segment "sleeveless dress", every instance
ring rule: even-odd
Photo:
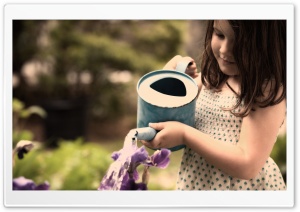
[[[191,149],[187,147],[183,150],[183,154],[176,185],[178,190],[285,190],[286,186],[281,173],[278,167],[271,157],[268,158],[265,164],[259,173],[255,178],[248,180],[238,179],[227,174],[210,164],[202,157]],[[238,142],[242,123],[242,118],[232,115],[229,111],[225,111],[220,108],[225,107],[231,107],[236,103],[237,98],[232,92],[231,94],[219,92],[214,92],[203,87],[200,93],[196,104],[195,123],[195,128],[212,137],[218,140],[231,143],[234,145]]]

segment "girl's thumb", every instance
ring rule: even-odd
[[[151,127],[155,129],[156,130],[162,130],[164,128],[163,123],[149,123],[149,127]]]

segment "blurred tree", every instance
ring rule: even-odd
[[[13,71],[14,75],[18,78],[18,88],[14,89],[14,96],[22,100],[29,100],[30,96],[28,93],[29,88],[27,83],[21,72],[23,67],[25,63],[33,59],[36,55],[38,51],[38,38],[40,35],[39,33],[44,22],[45,21],[36,21],[30,20],[26,21],[18,20],[13,20]]]
[[[130,83],[120,83],[115,79],[124,75],[112,75],[116,73],[126,73],[130,77],[126,82],[136,83],[135,79],[148,72],[161,68],[169,58],[180,53],[184,40],[183,34],[188,21],[148,20],[59,20],[51,20],[47,21],[19,21],[15,22],[14,34],[21,34],[14,38],[14,44],[23,43],[26,47],[26,40],[33,50],[24,52],[22,46],[18,45],[14,50],[14,57],[23,57],[18,55],[27,54],[26,57],[16,69],[24,69],[24,64],[29,61],[34,61],[35,67],[34,75],[38,78],[36,84],[21,86],[14,89],[14,94],[17,98],[23,96],[22,100],[30,104],[41,104],[47,111],[49,120],[55,114],[59,116],[66,115],[68,110],[74,105],[77,109],[70,114],[73,118],[64,117],[64,120],[70,120],[70,122],[55,121],[58,117],[51,121],[57,128],[64,132],[73,131],[83,133],[78,127],[69,125],[80,122],[82,126],[85,120],[74,120],[74,116],[85,117],[86,112],[80,112],[76,110],[89,108],[93,113],[89,115],[101,118],[111,118],[120,116],[128,113],[128,109],[133,107],[129,105],[136,105],[135,99],[129,99],[131,93],[136,91]],[[64,110],[60,113],[54,106],[61,106]],[[70,130],[65,130],[57,125],[69,126]],[[66,135],[65,139],[73,139],[76,137],[70,137]],[[48,104],[51,100],[56,100],[56,102]]]
[[[108,76],[114,71],[120,71],[127,70],[132,73],[137,73],[141,75],[153,70],[158,69],[170,58],[179,52],[183,42],[182,29],[185,23],[184,21],[123,21],[116,20],[90,21],[64,20],[62,21],[18,21],[14,22],[14,53],[14,72],[20,72],[24,63],[34,59],[39,61],[47,66],[40,66],[40,69],[47,69],[49,70],[37,72],[39,76],[38,86],[31,88],[31,95],[37,99],[48,98],[65,99],[86,96],[91,96],[95,98],[110,96],[109,89],[104,89],[107,87],[123,86],[110,83]],[[46,32],[45,38],[47,42],[39,42],[41,34]],[[106,90],[106,95],[100,91],[103,89]],[[17,89],[19,94],[23,88]]]

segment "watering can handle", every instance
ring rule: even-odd
[[[180,61],[182,62],[178,62],[175,70],[180,72],[185,73],[187,67],[193,64],[193,62],[191,61]]]

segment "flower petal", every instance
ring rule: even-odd
[[[143,183],[136,183],[134,179],[133,178],[129,178],[126,182],[122,183],[121,189],[119,190],[147,190],[147,185]]]
[[[130,178],[128,174],[128,172],[126,178],[125,176],[122,182],[122,184],[120,188],[120,190],[133,190],[135,182],[134,183],[134,179]]]
[[[155,166],[161,168],[166,168],[168,165],[170,161],[169,156],[171,153],[172,152],[168,149],[163,149],[155,151],[153,155],[152,154],[151,159],[152,165],[151,163],[147,163],[147,165],[151,166]]]
[[[26,178],[22,176],[14,179],[13,180],[13,190],[34,190],[36,186],[32,179],[26,179]]]
[[[111,156],[111,158],[115,161],[118,159],[121,154],[121,152],[119,151],[114,151]]]
[[[138,180],[139,178],[139,174],[137,170],[135,169],[134,168],[133,175],[134,176],[132,176],[134,180]]]
[[[143,145],[142,147],[138,148],[132,156],[131,159],[132,167],[136,168],[136,166],[134,165],[142,163],[148,158],[148,153]]]
[[[50,185],[46,180],[45,182],[41,184],[36,186],[35,190],[49,190],[50,186]]]
[[[115,181],[112,179],[113,175],[111,175],[108,177],[107,178],[107,173],[103,178],[98,189],[99,190],[111,190],[113,188]]]
[[[47,181],[39,185],[36,185],[33,180],[29,179],[26,179],[26,178],[22,176],[14,179],[13,180],[13,190],[49,190],[50,185],[49,184]]]

